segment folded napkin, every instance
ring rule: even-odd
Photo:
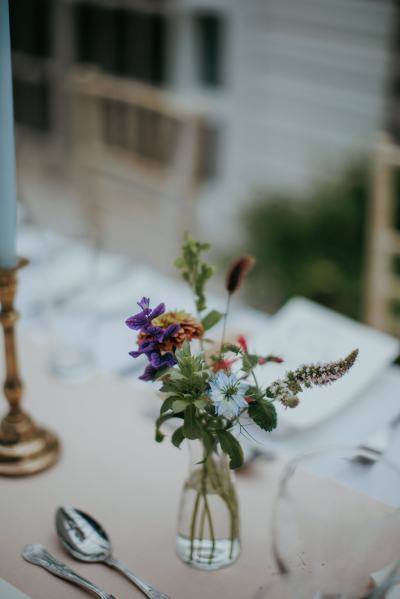
[[[399,339],[346,317],[304,298],[296,297],[288,301],[285,305],[268,323],[266,327],[260,326],[256,335],[251,341],[251,347],[263,355],[270,353],[283,357],[285,362],[281,365],[271,364],[257,372],[259,383],[268,386],[274,379],[283,377],[285,370],[295,369],[301,364],[336,361],[348,355],[353,349],[359,348],[360,353],[350,373],[332,385],[311,389],[305,389],[301,396],[300,405],[292,411],[278,405],[279,415],[279,422],[298,430],[305,430],[328,419],[357,397],[362,397],[375,381],[379,379],[399,354]]]
[[[23,593],[4,580],[0,578],[0,595],[1,599],[31,599],[27,595]]]

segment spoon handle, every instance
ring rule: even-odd
[[[119,571],[127,578],[132,582],[150,599],[172,599],[169,596],[157,590],[147,583],[141,579],[133,572],[118,560],[112,557],[108,557],[106,561],[107,565],[113,567]]]
[[[75,572],[65,564],[55,559],[41,544],[33,544],[25,546],[22,552],[22,557],[27,561],[35,565],[42,567],[54,575],[83,588],[98,596],[101,599],[115,599],[112,595],[102,590],[92,583]]]

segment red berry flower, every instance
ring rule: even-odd
[[[237,339],[237,341],[239,345],[243,352],[248,353],[248,347],[246,338],[242,335],[239,335]]]

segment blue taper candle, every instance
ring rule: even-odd
[[[12,87],[12,78],[10,32],[8,0],[0,0],[0,268],[11,268],[15,266],[17,261],[16,256],[16,175],[13,108]]]

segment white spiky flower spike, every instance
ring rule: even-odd
[[[286,407],[294,407],[298,405],[299,401],[297,394],[303,391],[303,388],[310,388],[313,386],[322,386],[330,384],[345,375],[354,364],[358,355],[358,349],[355,349],[344,359],[323,364],[316,364],[304,365],[293,371],[288,371],[284,379],[278,379],[269,386],[266,391],[268,397],[278,400]]]

